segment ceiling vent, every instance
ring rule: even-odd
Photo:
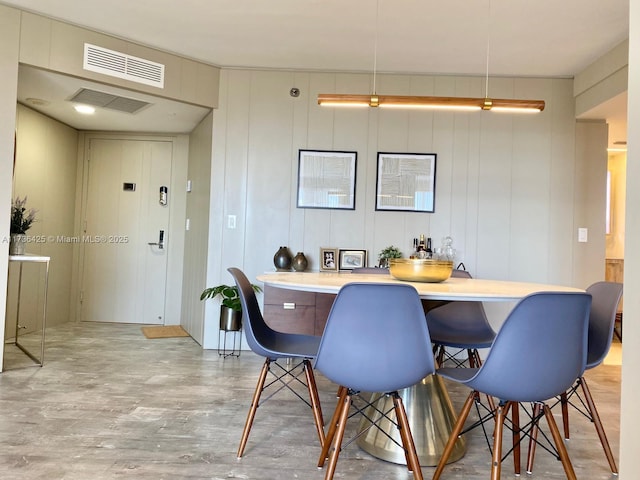
[[[74,94],[68,101],[104,108],[110,109],[133,114],[138,112],[144,108],[152,104],[140,100],[119,96],[104,92],[83,88]]]
[[[135,82],[160,88],[164,88],[164,65],[144,59],[90,44],[85,43],[84,48],[83,69]]]

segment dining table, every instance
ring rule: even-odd
[[[451,277],[441,282],[410,282],[396,279],[388,273],[314,272],[288,272],[276,271],[258,275],[257,280],[266,286],[299,291],[335,294],[346,284],[355,282],[378,283],[400,283],[413,285],[424,304],[433,307],[452,301],[515,302],[529,295],[540,292],[585,292],[577,287],[529,282]],[[443,379],[436,374],[427,377],[417,384],[399,392],[406,408],[419,459],[422,466],[437,466],[456,419],[451,400]],[[371,428],[371,422],[365,419],[360,424],[357,439],[358,446],[373,456],[393,463],[406,464],[406,458],[400,442],[400,436],[393,422],[383,417],[376,409],[369,407],[366,413],[379,421],[380,428]],[[371,392],[371,401],[381,399],[376,408],[386,412],[392,407],[392,399],[382,393]],[[464,437],[460,436],[448,461],[455,462],[464,456],[466,449]],[[393,330],[390,326],[390,335]]]

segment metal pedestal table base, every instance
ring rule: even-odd
[[[442,378],[432,375],[417,384],[399,392],[406,409],[409,422],[421,466],[434,466],[438,464],[456,420],[456,416]],[[405,452],[383,433],[371,425],[370,421],[362,418],[359,429],[360,435],[356,443],[365,451],[378,458],[397,464],[406,464]],[[396,426],[386,418],[382,418],[379,423],[381,429],[401,445],[401,440]],[[465,440],[461,436],[456,443],[448,463],[459,460],[466,452]],[[379,400],[377,407],[383,411],[393,410],[393,399],[387,396]],[[365,412],[370,418],[379,419],[382,415],[370,406]],[[383,395],[373,394],[372,400]],[[395,417],[392,411],[391,418]]]

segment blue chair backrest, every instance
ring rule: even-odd
[[[270,358],[274,356],[271,350],[264,348],[264,345],[274,344],[273,339],[277,333],[269,327],[265,322],[261,312],[259,306],[255,293],[250,282],[242,271],[236,267],[232,267],[227,269],[233,277],[238,289],[242,307],[243,328],[248,345],[256,354]]]
[[[429,324],[434,326],[438,323],[440,327],[445,328],[448,323],[457,330],[465,332],[471,337],[480,330],[484,332],[492,330],[485,313],[483,303],[478,301],[455,301],[441,306],[428,312],[427,317],[429,322],[434,322]],[[461,278],[472,278],[469,272],[465,270],[454,269],[450,277]]]
[[[362,274],[389,274],[389,270],[388,268],[380,267],[360,267],[352,269],[351,273]]]
[[[588,293],[558,292],[547,292],[528,295],[516,305],[501,327],[485,361],[474,379],[468,383],[479,391],[490,394],[501,399],[524,402],[543,401],[565,392],[584,371],[586,367],[588,322],[592,296]]]
[[[418,294],[414,287],[405,284],[367,283],[350,283],[341,288],[332,306],[320,345],[315,367],[333,382],[359,391],[376,392],[388,392],[409,387],[434,372],[434,360],[423,308]]]
[[[612,340],[618,304],[621,298],[624,284],[612,282],[597,282],[590,286],[586,291],[592,295],[592,304],[589,325],[588,350],[587,368],[592,368],[600,364],[604,359],[609,351]]]

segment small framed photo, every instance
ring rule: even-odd
[[[366,250],[353,250],[339,249],[339,270],[352,270],[356,268],[362,268],[367,266],[367,254]]]
[[[320,271],[338,271],[338,249],[334,248],[320,248],[320,253],[319,257],[320,261]]]
[[[377,165],[376,200],[375,211],[397,211],[434,213],[435,208],[436,158],[436,154],[378,152]]]
[[[314,208],[355,210],[355,203],[356,163],[357,152],[345,151],[301,150],[299,152],[297,203],[297,208]]]

